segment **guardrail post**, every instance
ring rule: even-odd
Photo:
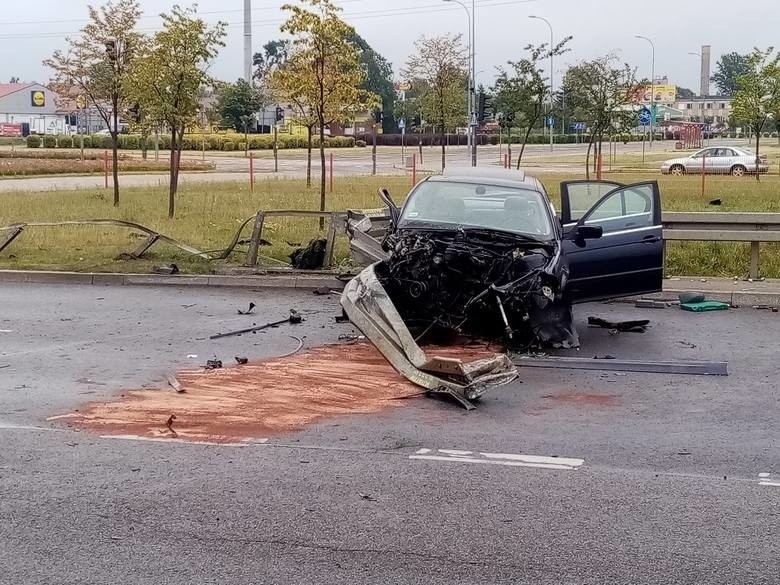
[[[247,257],[245,262],[245,266],[254,267],[257,265],[258,253],[265,216],[265,211],[259,211],[256,216],[255,222],[249,246],[247,253]]]
[[[753,279],[759,279],[759,262],[760,246],[760,242],[755,241],[751,242],[750,257],[750,262],[749,277]]]
[[[337,226],[338,216],[338,212],[330,213],[330,223],[326,238],[325,256],[324,263],[326,268],[330,268],[333,263],[333,258]]]

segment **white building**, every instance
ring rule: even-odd
[[[14,83],[12,84],[0,84],[0,123],[13,124],[29,124],[30,132],[41,134],[56,134],[69,133],[70,129],[65,112],[60,111],[58,105],[58,95],[39,83]]]

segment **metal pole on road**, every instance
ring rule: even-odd
[[[554,83],[553,78],[554,74],[553,59],[554,37],[553,28],[549,20],[543,17],[532,15],[528,18],[544,21],[549,28],[550,32],[550,104],[549,115],[552,116],[554,105]],[[554,151],[554,125],[547,124],[547,120],[545,120],[545,124],[548,128],[550,136],[550,150]]]
[[[474,18],[475,2],[472,0],[472,7],[470,11],[466,4],[460,0],[443,0],[446,2],[451,2],[460,5],[466,13],[468,21],[468,51],[469,57],[468,78],[468,125],[467,138],[468,150],[470,154],[472,166],[476,166],[476,136],[474,122],[476,117],[475,106],[475,65],[474,36],[475,32],[474,25]]]
[[[641,35],[635,35],[635,38],[646,40],[650,43],[652,51],[651,66],[651,84],[650,107],[651,114],[650,127],[650,147],[652,150],[654,139],[655,107],[654,82],[655,78],[654,74],[655,56],[655,47],[653,41],[648,37]]]

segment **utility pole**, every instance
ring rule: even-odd
[[[546,18],[532,15],[528,18],[545,21],[550,31],[550,103],[549,116],[553,117],[554,99],[554,87],[553,83],[554,71],[553,61],[554,43],[554,37],[553,28],[550,22]],[[545,126],[547,126],[550,136],[550,150],[554,151],[554,125],[549,124],[547,119],[545,119]]]
[[[652,50],[651,71],[651,84],[650,107],[651,114],[650,127],[650,148],[652,149],[654,138],[654,130],[656,111],[655,104],[654,85],[655,77],[654,73],[655,57],[655,47],[653,41],[648,37],[641,35],[635,35],[636,38],[645,40],[649,42]]]
[[[446,2],[452,2],[458,4],[463,8],[467,15],[468,21],[468,53],[469,57],[468,78],[468,99],[467,142],[472,166],[476,166],[477,159],[476,142],[476,115],[475,108],[476,104],[475,85],[475,64],[474,37],[475,33],[474,20],[475,1],[472,0],[472,6],[471,11],[461,0],[443,0]]]
[[[252,15],[251,0],[244,0],[244,72],[245,80],[252,86],[252,64],[253,60],[252,49],[252,30],[251,21]]]

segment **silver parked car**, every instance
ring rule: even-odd
[[[682,175],[688,173],[701,173],[703,166],[705,173],[710,174],[730,174],[734,176],[742,176],[746,174],[767,173],[769,169],[768,161],[766,155],[761,155],[757,166],[755,154],[743,148],[726,146],[728,147],[711,147],[702,149],[688,157],[671,159],[662,163],[661,170],[663,174]]]

